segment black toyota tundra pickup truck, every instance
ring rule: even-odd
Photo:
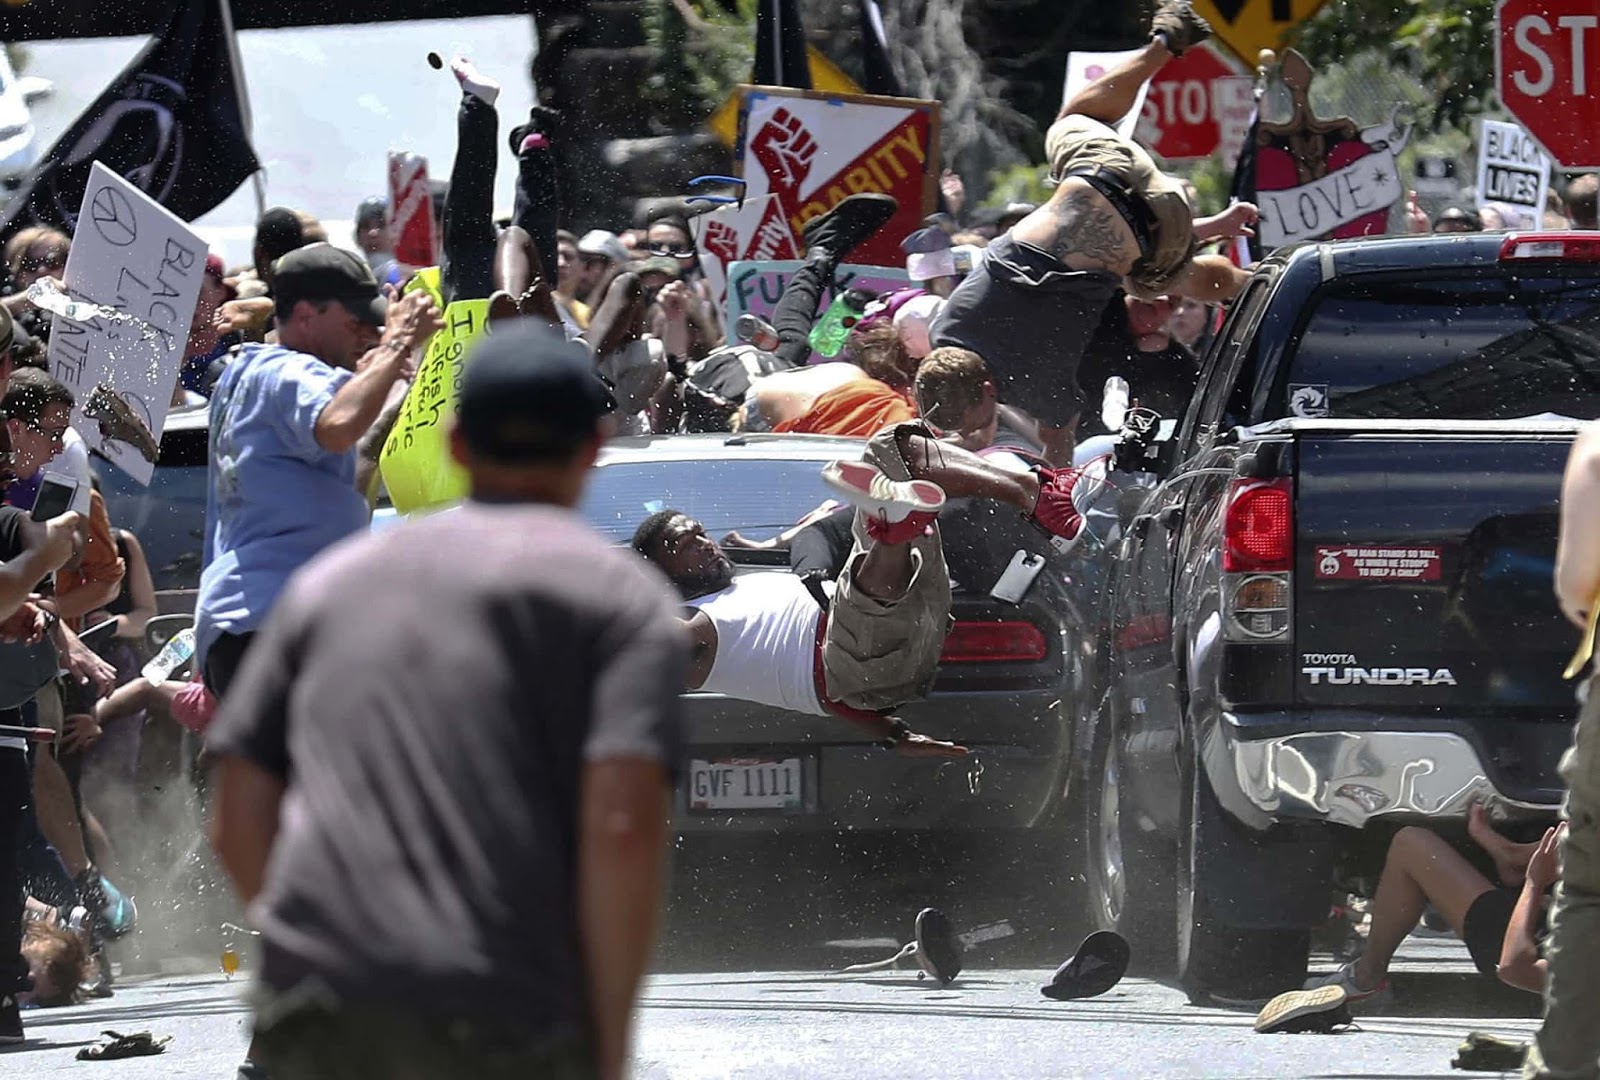
[[[1560,677],[1577,635],[1562,621],[1551,591],[1561,469],[1580,422],[1600,416],[1600,236],[1479,234],[1315,244],[1278,253],[1259,266],[1202,363],[1199,388],[1173,434],[1119,474],[1120,530],[1109,538],[1101,701],[1079,734],[1078,805],[1085,816],[1091,914],[1150,947],[1175,947],[1179,976],[1192,997],[1256,998],[1297,986],[1305,973],[1311,929],[1326,918],[1333,895],[1370,889],[1395,828],[1420,822],[1459,836],[1470,804],[1481,799],[1500,820],[1531,827],[1554,816],[1562,793],[1555,768],[1576,716],[1573,688]]]

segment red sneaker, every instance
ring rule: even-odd
[[[1074,495],[1082,495],[1083,471],[1072,468],[1053,469],[1040,467],[1036,472],[1041,486],[1038,499],[1030,518],[1046,531],[1070,544],[1078,539],[1084,524],[1083,517],[1074,500]]]

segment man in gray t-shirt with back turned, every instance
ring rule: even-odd
[[[214,832],[217,849],[263,935],[255,1052],[273,1080],[319,1077],[620,1077],[625,1070],[630,1012],[655,931],[687,648],[665,578],[630,553],[611,547],[573,512],[607,429],[609,396],[581,349],[540,326],[502,326],[468,358],[451,450],[470,475],[472,498],[463,508],[338,545],[294,577],[251,651],[209,737],[221,771]]]

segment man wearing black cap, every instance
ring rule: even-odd
[[[415,352],[443,322],[427,294],[415,293],[388,305],[363,258],[323,242],[295,250],[277,262],[274,276],[279,345],[248,345],[218,378],[211,401],[207,521],[197,613],[197,656],[209,688],[222,699],[243,653],[289,575],[325,548],[368,525],[370,507],[356,485],[356,445],[376,419],[396,381],[411,374]]]
[[[608,428],[608,396],[584,350],[545,326],[503,323],[468,359],[451,449],[471,480],[465,506],[352,541],[319,558],[292,580],[209,734],[221,773],[213,834],[219,854],[263,933],[256,1049],[273,1079],[333,1076],[620,1078],[625,1073],[631,1008],[655,933],[669,796],[680,740],[679,694],[688,658],[673,595],[661,574],[596,534],[574,511]]]

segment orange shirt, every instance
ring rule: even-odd
[[[849,383],[819,395],[805,414],[775,426],[776,432],[821,434],[870,438],[892,425],[916,419],[917,413],[908,394],[897,390],[876,379],[865,379]]]

